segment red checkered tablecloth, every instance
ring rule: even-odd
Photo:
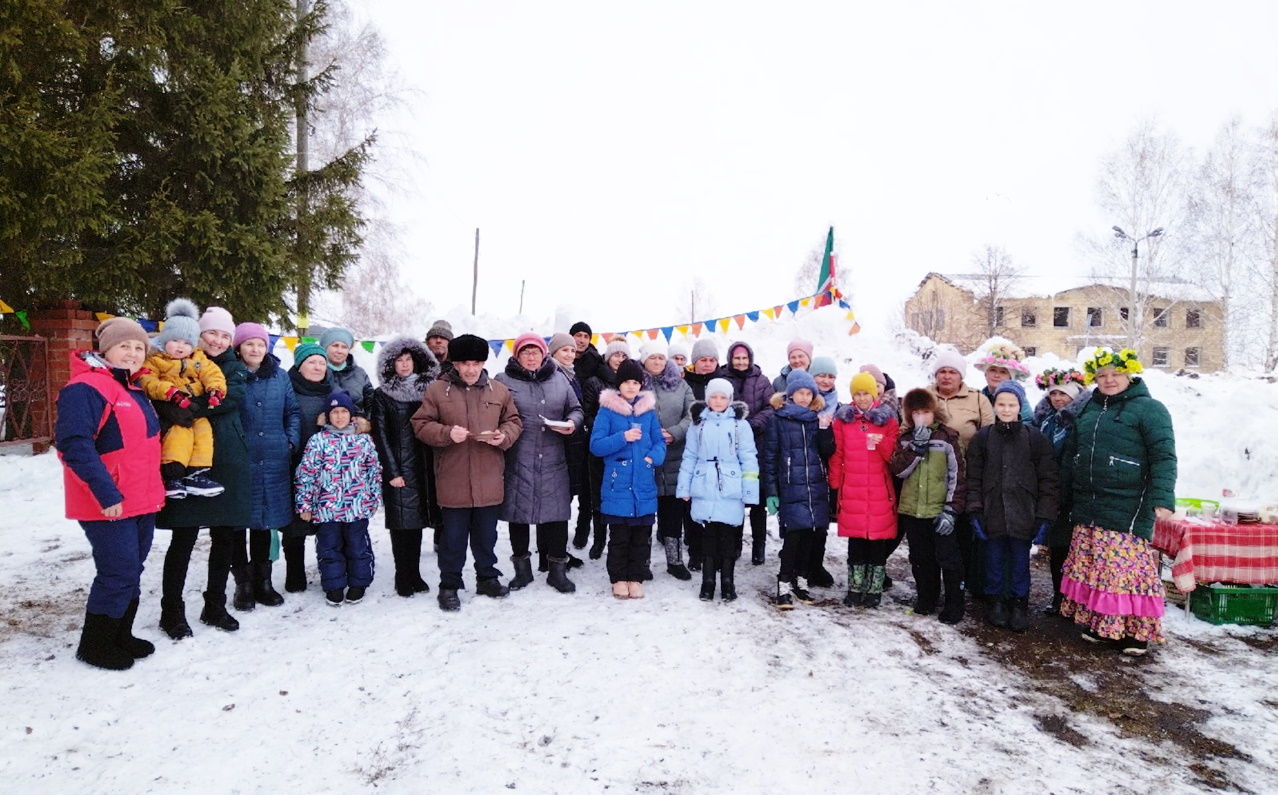
[[[1174,585],[1182,592],[1192,591],[1198,582],[1216,582],[1257,585],[1278,584],[1278,525],[1260,524],[1227,525],[1222,523],[1175,518],[1156,521],[1153,542],[1154,547],[1174,558],[1172,569]]]

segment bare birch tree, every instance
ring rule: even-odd
[[[1256,166],[1255,147],[1239,119],[1235,117],[1223,125],[1211,149],[1198,166],[1190,192],[1187,213],[1187,231],[1200,263],[1195,281],[1223,303],[1226,328],[1226,362],[1252,359],[1254,343],[1260,339],[1257,313],[1247,311],[1243,297],[1249,293],[1248,283],[1254,275],[1254,262],[1258,254],[1258,217],[1255,211]]]
[[[1257,178],[1253,200],[1258,242],[1255,272],[1257,276],[1257,297],[1263,301],[1259,313],[1264,323],[1263,366],[1268,373],[1278,367],[1278,114],[1275,114],[1268,125],[1261,130],[1255,150],[1256,158],[1255,173]]]
[[[1125,288],[1115,291],[1116,304],[1111,310],[1119,318],[1129,347],[1139,348],[1154,320],[1151,310],[1151,288],[1154,282],[1168,280],[1193,267],[1188,236],[1185,231],[1188,168],[1186,155],[1175,136],[1160,130],[1152,120],[1140,123],[1118,149],[1102,160],[1096,191],[1098,206],[1113,223],[1114,232],[1085,236],[1085,245],[1093,262],[1093,277],[1102,282]]]
[[[1004,333],[1008,328],[1002,311],[1004,302],[1011,297],[1016,284],[1024,275],[1024,271],[1016,265],[1008,252],[1000,246],[986,245],[983,250],[973,254],[971,260],[974,271],[969,278],[978,284],[975,294],[979,312],[983,322],[984,339]]]

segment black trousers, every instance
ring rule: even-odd
[[[766,537],[766,526],[767,514],[765,505],[754,505],[749,507],[748,512],[752,535],[752,541],[756,543],[763,541]]]
[[[1060,593],[1061,585],[1063,574],[1063,566],[1069,551],[1069,546],[1049,546],[1049,563],[1053,586],[1053,597]]]
[[[540,523],[536,525],[536,540],[538,552],[557,559],[567,558],[568,522],[566,521]],[[513,556],[521,557],[530,553],[530,524],[509,523],[508,528]]]
[[[271,542],[271,529],[263,529],[249,528],[247,532],[247,550],[243,536],[233,540],[232,559],[232,567],[238,567],[254,563],[265,563],[269,562]]]
[[[740,558],[743,538],[743,526],[714,522],[707,522],[702,528],[702,558],[720,559],[729,558],[734,560]]]
[[[689,515],[690,507],[690,502],[679,498],[673,495],[658,496],[657,526],[659,539],[672,538],[679,539],[683,538],[684,523]]]
[[[611,524],[608,528],[608,540],[606,564],[611,583],[642,581],[647,573],[651,547],[651,525]]]
[[[946,536],[939,535],[934,531],[935,519],[901,515],[900,522],[908,538],[909,548],[909,558],[919,601],[933,607],[939,600],[942,576],[948,588],[957,588],[963,576],[962,558],[956,531]]]
[[[199,528],[172,528],[172,538],[164,560],[162,574],[162,605],[173,605],[182,600],[188,570]],[[210,531],[211,543],[208,562],[208,576],[206,594],[225,596],[227,582],[233,560],[233,551],[236,546],[243,547],[244,539],[244,528],[212,527]]]
[[[782,548],[780,552],[780,567],[779,580],[790,582],[799,577],[807,578],[816,534],[813,529],[786,529],[782,537]]]
[[[858,538],[848,538],[848,565],[859,565],[882,566],[886,563],[888,549],[893,539],[886,539],[874,540]]]

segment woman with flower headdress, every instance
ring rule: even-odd
[[[1025,354],[1021,348],[1004,339],[996,338],[976,362],[973,366],[984,373],[987,385],[980,391],[993,405],[994,394],[1000,384],[1009,380],[1014,380],[1019,382],[1028,380],[1031,374],[1023,361]],[[1027,404],[1022,407],[1020,420],[1027,425],[1031,423],[1032,416]]]
[[[1134,349],[1098,348],[1084,365],[1086,383],[1096,383],[1096,390],[1075,420],[1075,432],[1067,435],[1063,455],[1066,490],[1074,533],[1063,569],[1061,614],[1084,626],[1083,639],[1112,645],[1127,655],[1144,655],[1150,641],[1163,642],[1162,624],[1165,594],[1159,572],[1158,554],[1150,545],[1155,519],[1172,515],[1177,469],[1175,443],[1170,415],[1163,404],[1151,397],[1145,382],[1137,375],[1144,370]]]
[[[1035,384],[1046,393],[1034,409],[1032,425],[1039,429],[1052,445],[1057,465],[1061,467],[1065,443],[1069,433],[1073,431],[1076,419],[1091,396],[1091,390],[1086,384],[1085,376],[1077,369],[1065,370],[1050,368],[1035,377]],[[1047,546],[1053,586],[1053,600],[1042,609],[1045,615],[1058,615],[1062,599],[1060,588],[1064,561],[1068,553],[1072,532],[1067,506],[1062,499],[1060,515],[1046,532],[1035,538],[1035,543]]]

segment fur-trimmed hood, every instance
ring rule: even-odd
[[[427,375],[431,381],[439,376],[439,365],[436,358],[424,344],[413,338],[405,336],[392,339],[383,346],[377,356],[377,370],[380,382],[385,382],[395,377],[394,361],[405,352],[412,354],[414,363],[414,373],[420,376]]]
[[[779,410],[787,403],[787,396],[785,392],[776,392],[769,401],[774,409]],[[816,413],[821,412],[825,407],[825,401],[819,394],[815,395],[811,404],[808,409]]]
[[[694,401],[691,406],[690,413],[693,423],[696,424],[700,423],[703,413],[709,411],[708,404],[704,401]],[[748,406],[742,401],[732,401],[729,405],[728,409],[734,413],[736,419],[745,419],[749,413]]]
[[[379,352],[377,358],[377,367],[381,388],[385,393],[402,402],[413,402],[420,401],[428,385],[439,376],[440,367],[435,357],[424,344],[415,339],[406,336],[395,338],[385,344]],[[405,352],[412,356],[414,364],[414,375],[402,378],[395,373],[394,361]]]
[[[854,422],[862,416],[871,424],[878,426],[885,426],[890,419],[896,418],[896,411],[887,404],[876,402],[869,410],[862,412],[852,403],[842,405],[836,410],[834,418],[847,423]]]
[[[624,416],[638,416],[656,408],[656,398],[653,392],[646,390],[641,391],[633,405],[628,401],[615,389],[605,389],[600,395],[599,399],[600,407],[605,408]]]
[[[683,380],[682,370],[670,360],[667,360],[665,368],[661,374],[657,376],[653,376],[645,371],[648,382],[647,386],[651,388],[658,388],[668,391],[676,389]]]

